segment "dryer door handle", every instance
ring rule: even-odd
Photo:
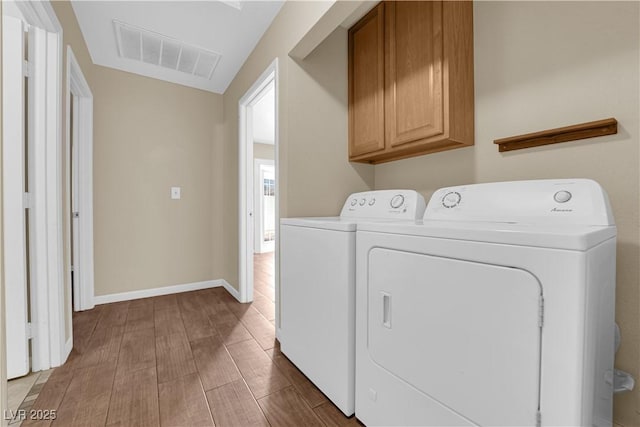
[[[382,298],[382,325],[387,328],[391,330],[391,295],[385,292],[381,292]]]

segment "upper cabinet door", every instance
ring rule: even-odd
[[[349,30],[349,153],[350,157],[376,152],[385,148],[384,119],[384,14],[385,4],[381,3],[367,15],[357,24]]]
[[[386,3],[386,65],[386,135],[388,144],[392,147],[415,141],[442,135],[445,131],[444,123],[445,119],[443,68],[443,7],[440,1],[395,1]]]

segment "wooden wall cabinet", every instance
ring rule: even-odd
[[[384,1],[377,6],[349,30],[349,161],[378,163],[445,150],[473,145],[474,141],[473,33],[473,18],[472,1]]]

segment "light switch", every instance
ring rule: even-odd
[[[171,187],[171,199],[172,199],[176,200],[181,199],[181,187]]]

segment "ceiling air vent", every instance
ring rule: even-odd
[[[175,70],[210,80],[221,56],[220,54],[197,47],[163,35],[115,20],[113,19],[118,49],[120,57],[143,62],[165,68]]]

